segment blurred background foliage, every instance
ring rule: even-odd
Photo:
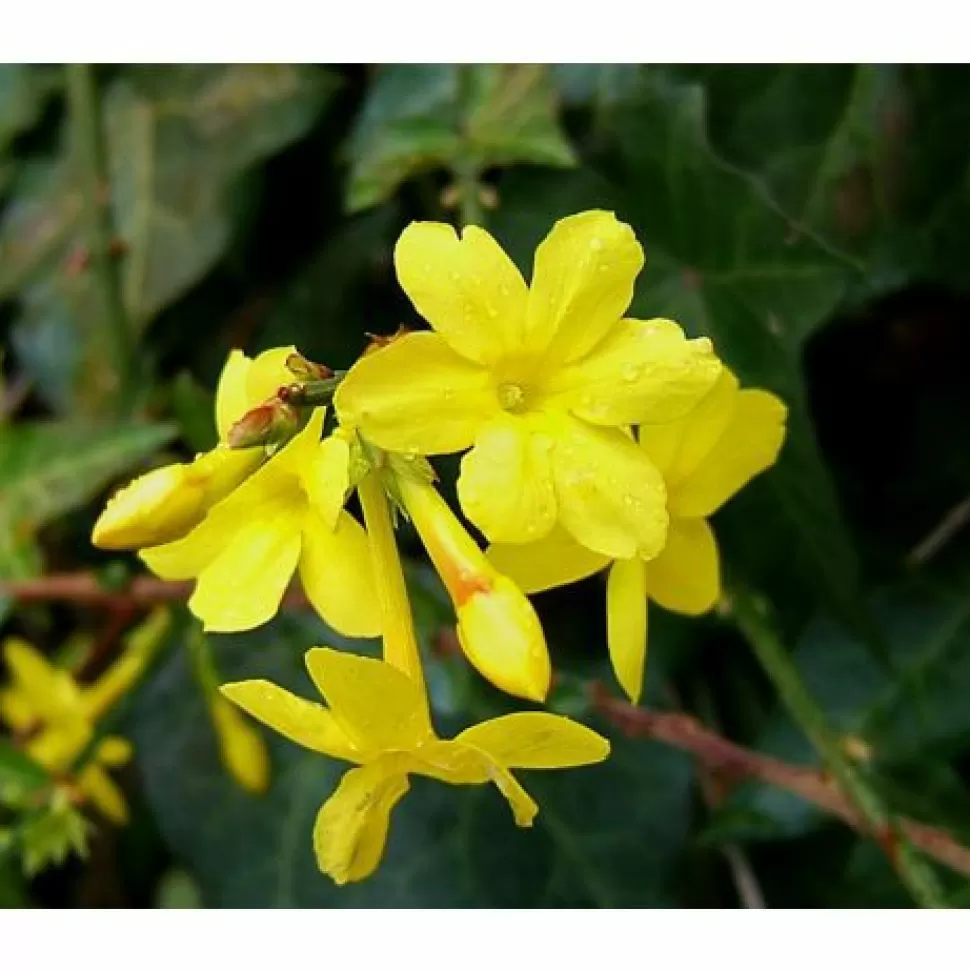
[[[970,475],[967,307],[970,282],[970,74],[966,68],[905,66],[224,66],[99,68],[97,72],[124,310],[136,350],[123,405],[88,245],[79,149],[60,68],[0,66],[0,580],[84,570],[121,589],[137,561],[96,552],[87,537],[108,490],[148,467],[212,445],[212,389],[227,351],[295,343],[307,357],[344,368],[363,350],[365,334],[418,323],[393,277],[392,244],[410,219],[482,220],[528,274],[533,249],[557,218],[587,208],[608,208],[633,225],[648,255],[633,312],[675,318],[694,334],[708,334],[743,382],[775,389],[791,406],[790,435],[779,464],[715,517],[728,578],[764,595],[811,693],[894,809],[970,840]],[[584,709],[581,683],[609,677],[601,576],[537,598],[557,669],[566,674],[552,706],[589,718],[614,738],[614,755],[604,766],[527,779],[542,808],[534,831],[515,830],[496,792],[423,783],[396,811],[387,857],[374,879],[340,891],[317,872],[310,848],[311,819],[339,773],[326,760],[266,734],[275,778],[266,796],[247,794],[224,773],[186,640],[200,637],[181,609],[151,672],[117,714],[112,730],[134,740],[137,756],[121,777],[133,814],[126,828],[96,827],[87,854],[28,879],[0,843],[0,905],[314,906],[735,906],[754,899],[737,888],[741,864],[769,906],[906,906],[910,901],[878,846],[788,792],[754,783],[716,786],[685,754],[654,742],[624,738]],[[652,610],[646,707],[688,711],[736,742],[794,763],[818,763],[736,630],[717,615],[691,622]],[[442,730],[503,709],[505,702],[441,645],[453,621],[446,600],[409,539],[418,623],[428,655],[435,714]],[[294,611],[249,634],[207,638],[207,648],[222,677],[265,676],[307,695],[301,655],[309,645],[342,642],[309,613]],[[0,594],[2,632],[26,637],[52,655],[81,636],[89,650],[108,650],[139,610],[15,602]],[[31,786],[31,768],[9,740],[0,739],[0,776]],[[953,905],[970,902],[965,879],[938,870]],[[436,462],[448,490],[454,486],[455,459]]]

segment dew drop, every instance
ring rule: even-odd
[[[624,366],[621,373],[623,380],[629,383],[633,383],[640,377],[641,369],[638,365],[633,364],[629,364]]]
[[[593,237],[590,241],[589,245],[592,250],[597,251],[601,251],[604,247],[603,240],[598,237]]]

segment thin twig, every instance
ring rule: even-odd
[[[906,563],[911,567],[921,566],[934,556],[962,529],[970,522],[970,496],[968,496],[948,511],[944,517],[933,530],[912,549],[906,558]]]
[[[651,711],[631,705],[610,695],[604,685],[594,682],[588,689],[593,707],[628,737],[649,739],[689,752],[710,768],[737,781],[755,780],[787,790],[842,820],[861,834],[871,836],[872,830],[868,820],[838,787],[822,772],[816,769],[791,764],[740,746],[706,728],[694,717],[681,713]],[[970,878],[970,849],[959,843],[946,831],[901,817],[898,824],[906,839],[939,862]]]
[[[116,385],[113,390],[117,408],[125,408],[130,384],[133,340],[124,306],[120,270],[116,254],[115,234],[111,212],[109,180],[99,99],[91,65],[81,64],[68,64],[65,69],[72,124],[74,128],[78,170],[82,181],[87,221],[87,249],[94,281],[99,291],[106,343],[116,379]]]
[[[817,769],[793,765],[740,746],[702,725],[696,718],[686,714],[645,710],[611,696],[604,685],[595,681],[587,686],[591,705],[630,738],[646,738],[691,753],[720,776],[741,780],[755,780],[785,789],[837,817],[863,835],[876,836],[884,849],[893,835],[874,833],[868,819],[830,779]],[[51,574],[37,579],[0,583],[0,593],[22,602],[62,601],[119,610],[185,600],[191,594],[191,582],[169,582],[146,576],[138,577],[123,589],[109,590],[99,585],[95,577],[87,573]],[[898,818],[898,828],[907,841],[941,863],[970,878],[970,849],[955,841],[949,832],[905,818]],[[288,607],[308,607],[304,592],[292,586],[283,600]],[[438,648],[444,655],[459,649],[451,630],[443,631]]]
[[[747,591],[736,589],[730,599],[730,612],[765,672],[778,692],[781,701],[818,752],[841,789],[865,822],[868,830],[885,852],[902,882],[919,905],[929,908],[946,908],[946,901],[935,874],[925,861],[916,853],[897,821],[877,793],[845,754],[824,713],[812,697],[790,655],[773,628],[764,605]]]
[[[171,582],[147,576],[138,576],[123,588],[108,588],[99,584],[97,577],[89,573],[74,573],[52,574],[33,579],[0,583],[0,595],[10,597],[20,602],[66,601],[81,605],[100,607],[113,610],[121,610],[187,600],[192,592],[193,582]],[[291,586],[284,598],[284,605],[291,607],[308,607],[308,601],[302,590]]]

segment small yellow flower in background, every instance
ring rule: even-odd
[[[141,676],[152,654],[167,630],[170,621],[167,611],[159,610],[129,635],[127,648],[120,658],[91,685],[79,686],[69,672],[53,665],[30,644],[17,638],[9,638],[4,645],[4,659],[11,676],[11,684],[0,691],[0,718],[14,734],[25,736],[24,751],[54,776],[68,773],[94,737],[96,724]],[[124,765],[133,754],[130,743],[121,737],[106,737],[99,742],[90,759],[80,770],[75,780],[78,789],[105,817],[117,824],[127,822],[128,812],[124,796],[105,769]]]
[[[465,730],[451,741],[435,737],[424,692],[413,680],[386,662],[316,647],[305,656],[308,672],[328,706],[312,703],[266,681],[255,680],[223,685],[222,693],[234,703],[287,738],[311,750],[359,765],[346,773],[335,791],[319,810],[312,839],[319,867],[339,884],[360,880],[374,872],[383,854],[393,808],[409,789],[408,774],[422,775],[455,785],[495,784],[509,802],[517,825],[530,826],[539,808],[513,776],[510,769],[545,769],[574,767],[600,762],[609,755],[609,742],[585,726],[560,716],[537,711],[500,716]]]
[[[320,440],[326,408],[315,408],[305,428],[224,499],[210,509],[203,521],[183,538],[172,543],[143,550],[139,555],[154,573],[165,579],[197,579],[196,586],[188,605],[208,631],[245,631],[268,621],[276,614],[291,578],[297,570],[309,601],[329,625],[346,636],[370,637],[380,634],[380,623],[375,604],[372,569],[365,531],[342,506],[348,480],[347,449],[340,439]]]
[[[494,685],[514,695],[541,702],[547,694],[551,678],[551,665],[542,629],[533,607],[518,586],[496,570],[433,486],[399,474],[397,487],[406,510],[445,585],[456,611],[458,639],[467,658]]]
[[[626,434],[627,425],[677,420],[689,411],[712,387],[722,369],[707,338],[689,340],[671,321],[623,319],[644,259],[632,229],[607,212],[590,211],[560,220],[537,250],[531,288],[491,235],[476,226],[466,227],[460,238],[449,225],[417,222],[405,229],[394,251],[399,284],[435,332],[407,333],[357,361],[333,398],[342,422],[385,450],[424,456],[473,449],[463,458],[457,492],[464,512],[492,542],[527,543],[550,535],[557,523],[578,542],[606,557],[654,557],[664,546],[667,524],[663,478],[648,457]]]
[[[254,794],[262,794],[267,790],[270,780],[270,762],[264,741],[258,733],[225,698],[217,693],[207,697],[208,710],[218,741],[221,761],[232,778],[244,789]]]
[[[616,557],[609,571],[607,589],[609,650],[616,676],[627,695],[638,701],[642,686],[647,634],[646,597],[674,612],[694,616],[710,611],[721,595],[718,548],[707,518],[759,473],[774,465],[784,439],[787,408],[777,396],[760,389],[740,389],[736,377],[725,369],[712,391],[687,415],[676,422],[639,427],[639,447],[665,477],[670,524],[666,544],[660,555],[649,560]],[[544,540],[527,546],[496,544],[487,553],[495,566],[516,580],[530,594],[576,581],[609,565],[611,558],[581,546],[562,530],[557,530]]]
[[[202,520],[209,508],[226,496],[256,470],[266,457],[263,448],[233,449],[228,446],[229,432],[234,423],[294,377],[285,366],[295,347],[270,349],[252,360],[239,350],[233,350],[226,361],[218,383],[215,406],[219,444],[190,463],[178,463],[158,468],[136,479],[111,497],[94,527],[91,542],[103,549],[137,549],[167,543],[182,537]]]
[[[241,788],[255,795],[264,793],[270,785],[271,771],[270,759],[264,739],[254,725],[220,694],[220,678],[212,645],[201,629],[194,625],[186,634],[185,641],[195,678],[202,695],[217,744],[220,761],[229,775]]]

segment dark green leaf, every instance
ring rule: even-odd
[[[796,648],[794,658],[807,687],[836,730],[849,741],[850,750],[868,751],[891,804],[930,823],[953,823],[940,809],[969,797],[940,761],[964,748],[970,736],[970,709],[961,700],[970,689],[970,599],[956,600],[919,589],[899,588],[883,592],[873,602],[873,611],[885,633],[896,675],[874,661],[862,642],[824,617],[812,624]],[[792,837],[813,829],[825,819],[813,806],[785,792],[749,784],[726,802],[718,824],[724,834],[733,837]],[[818,760],[807,739],[782,708],[778,710],[757,744],[758,749],[789,761],[812,763]],[[908,771],[910,784],[893,783],[893,771]],[[922,804],[904,792],[923,792]],[[914,766],[920,766],[919,778],[912,778]],[[749,825],[747,819],[757,817],[756,826]]]
[[[141,68],[112,84],[104,99],[113,211],[123,258],[124,297],[132,327],[139,333],[158,312],[183,294],[213,267],[228,245],[232,222],[226,194],[237,174],[288,144],[306,132],[336,85],[330,74],[309,66],[227,65],[157,69]],[[49,401],[61,409],[73,402],[95,411],[108,394],[113,376],[106,368],[101,323],[89,273],[85,269],[81,194],[69,158],[69,137],[60,156],[47,163],[36,162],[17,182],[0,228],[0,298],[23,290],[24,311],[14,330],[18,352]]]
[[[339,889],[317,871],[310,840],[314,816],[346,768],[269,735],[275,782],[263,798],[243,794],[221,770],[198,690],[193,690],[184,656],[177,656],[164,666],[141,694],[132,730],[150,803],[166,838],[197,877],[209,906],[378,906],[661,905],[673,903],[671,879],[689,826],[690,765],[680,754],[653,745],[616,740],[612,758],[603,765],[574,771],[522,773],[522,780],[541,806],[534,829],[516,830],[502,797],[490,787],[456,788],[418,778],[394,814],[387,854],[376,876],[360,884]],[[300,664],[303,650],[316,643],[344,643],[314,620],[281,617],[271,626],[247,635],[212,640],[225,678],[268,677],[308,697],[314,692]]]
[[[575,164],[575,158],[556,121],[555,93],[546,68],[538,65],[388,65],[379,70],[348,147],[352,166],[346,204],[351,212],[372,206],[388,198],[402,182],[423,171],[440,168],[470,168],[478,172],[488,167],[527,164],[563,167]]]

